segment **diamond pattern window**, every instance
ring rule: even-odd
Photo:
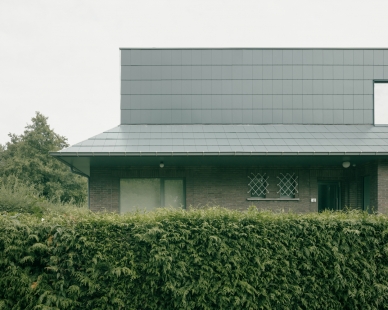
[[[268,189],[267,189],[269,184],[268,182],[268,178],[269,178],[265,173],[261,174],[259,173],[253,174],[255,173],[251,173],[248,177],[250,180],[248,184],[249,188],[248,194],[249,192],[251,196],[251,197],[255,197],[266,198],[266,194],[269,193]]]
[[[279,188],[279,191],[277,192],[280,196],[280,198],[295,198],[295,194],[298,193],[298,181],[297,183],[298,177],[294,173],[290,174],[291,173],[280,173],[280,174],[277,178],[279,179],[279,183],[277,184]]]

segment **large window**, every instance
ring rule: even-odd
[[[143,210],[149,211],[159,207],[167,207],[169,206],[177,208],[185,208],[184,181],[183,179],[153,178],[134,178],[130,179],[120,179],[120,213],[125,213],[130,211]]]
[[[374,86],[374,124],[377,125],[388,125],[388,81],[384,81],[380,82],[375,81]]]

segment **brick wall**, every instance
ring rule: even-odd
[[[345,169],[341,167],[297,167],[293,168],[269,167],[169,167],[162,168],[148,167],[117,167],[111,168],[105,167],[91,168],[90,187],[90,206],[93,211],[105,210],[119,212],[120,178],[142,177],[147,178],[172,177],[184,178],[186,182],[186,206],[197,207],[208,205],[217,205],[229,208],[244,210],[253,205],[263,209],[291,211],[296,212],[318,212],[318,202],[312,203],[311,198],[318,198],[318,181],[339,181],[341,188],[341,207],[362,208],[363,204],[363,176],[371,175],[371,205],[376,206],[383,211],[388,213],[388,201],[384,198],[388,196],[388,161],[380,163],[370,163],[356,167]],[[269,177],[267,198],[275,198],[279,197],[277,184],[280,180],[276,177],[281,173],[295,173],[298,177],[298,192],[295,196],[300,201],[246,201],[250,197],[248,183],[251,172],[266,173]]]
[[[386,214],[388,214],[388,161],[379,161],[377,167],[377,181],[375,185],[377,185],[377,207],[379,212]]]

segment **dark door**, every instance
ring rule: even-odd
[[[337,182],[320,182],[322,183],[318,183],[318,211],[321,212],[325,210],[340,210],[340,196],[339,183]]]
[[[370,204],[370,176],[365,176],[363,179],[363,210],[368,211],[370,214],[372,211]]]

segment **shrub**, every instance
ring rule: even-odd
[[[33,184],[35,192],[50,201],[54,199],[66,203],[72,201],[80,205],[84,204],[87,199],[87,179],[71,172],[69,168],[60,161],[49,155],[49,152],[57,151],[69,146],[66,138],[54,132],[48,123],[48,118],[36,111],[36,115],[31,119],[31,123],[26,126],[22,135],[9,134],[10,140],[6,145],[0,147],[0,178],[5,178],[15,176],[23,183]]]
[[[26,184],[21,182],[20,180],[13,176],[6,177],[0,178],[0,212],[23,213],[33,213],[37,214],[42,215],[47,206],[45,199],[41,198],[38,193],[35,189],[33,185]]]
[[[85,205],[74,204],[72,200],[67,203],[62,203],[58,197],[58,199],[49,201],[45,197],[41,196],[39,192],[33,185],[24,183],[14,176],[0,178],[0,213],[9,213],[12,215],[19,213],[23,213],[32,214],[41,218],[45,212],[49,212],[57,214],[62,214],[67,212],[73,213],[78,211],[75,210],[85,210]]]
[[[179,211],[166,209],[146,214],[135,213],[122,216],[115,214],[96,214],[83,210],[61,212],[47,211],[43,220],[23,213],[17,217],[6,215],[0,217],[0,309],[232,309],[388,309],[388,222],[386,217],[355,212],[299,215],[295,214],[276,214],[251,210],[247,212],[229,211],[218,207],[205,210]]]

